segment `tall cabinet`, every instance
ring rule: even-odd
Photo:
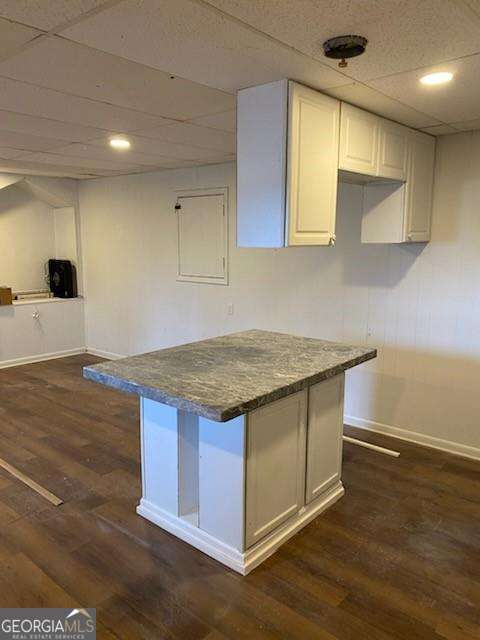
[[[334,99],[291,81],[285,80],[240,91],[238,97],[237,144],[237,245],[247,247],[278,247],[300,245],[327,245],[334,242],[337,186],[340,103]]]

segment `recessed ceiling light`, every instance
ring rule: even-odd
[[[453,73],[444,71],[440,72],[437,72],[426,75],[420,78],[420,82],[425,85],[437,85],[446,83],[452,80],[453,76]]]
[[[115,149],[120,150],[124,150],[129,149],[131,145],[130,141],[125,138],[116,137],[112,137],[109,142],[111,146]]]

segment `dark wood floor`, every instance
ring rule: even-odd
[[[66,501],[57,509],[0,469],[0,607],[97,606],[98,638],[206,640],[266,638],[270,639],[377,640],[465,640],[480,637],[480,463],[349,428],[347,433],[401,450],[401,458],[394,459],[346,444],[344,456],[345,497],[280,549],[245,579],[135,515],[139,492],[138,400],[82,380],[81,366],[98,360],[88,355],[0,371],[0,455]]]

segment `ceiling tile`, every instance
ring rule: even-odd
[[[13,58],[0,63],[0,75],[38,85],[59,91],[149,113],[155,115],[183,120],[234,108],[235,100],[232,95],[179,78],[172,79],[169,74],[56,37],[43,39],[35,46],[21,52]]]
[[[2,0],[0,7],[0,15],[6,18],[36,27],[43,30],[50,30],[57,26],[62,25],[71,20],[78,18],[84,13],[105,4],[105,0]]]
[[[0,110],[0,126],[5,130],[54,138],[58,140],[63,140],[71,142],[84,141],[101,136],[105,133],[102,129],[61,122],[54,120]]]
[[[80,178],[89,173],[88,171],[83,171],[77,167],[72,167],[46,164],[15,159],[16,160],[0,160],[0,172],[13,173],[20,173],[26,175],[46,175],[60,177]]]
[[[324,58],[322,44],[326,39],[339,35],[353,33],[365,36],[369,41],[365,54],[350,63],[343,73],[357,80],[364,80],[432,64],[478,52],[480,48],[479,17],[460,1],[453,2],[434,0],[351,0],[287,0],[207,0],[208,3],[229,14],[313,57],[336,68],[338,62]]]
[[[365,85],[358,83],[354,83],[346,86],[325,90],[328,94],[372,112],[399,122],[408,126],[419,128],[441,124],[438,120],[412,108]]]
[[[463,131],[467,131],[476,130],[480,129],[480,118],[463,122],[458,122],[452,123],[452,128],[453,126],[456,130]]]
[[[0,59],[1,59],[16,52],[20,47],[38,36],[40,32],[29,27],[13,23],[7,20],[0,18]]]
[[[236,130],[236,110],[229,111],[197,118],[190,121],[194,124],[197,124],[201,126],[210,127],[214,129],[217,129],[234,133]]]
[[[107,139],[102,146],[77,143],[54,149],[56,154],[85,159],[85,165],[91,160],[97,160],[121,164],[136,165],[157,165],[159,162],[168,160],[168,158],[157,155],[153,156],[136,152],[132,150],[120,151],[116,151],[109,146]]]
[[[450,123],[476,119],[480,117],[480,54],[432,67],[426,67],[372,81],[368,83],[372,87],[395,99],[408,101],[410,106],[422,112],[427,113],[445,123]],[[434,86],[424,86],[419,81],[423,75],[440,70],[445,71],[450,71],[454,74],[454,78],[449,84]]]
[[[233,92],[243,87],[260,84],[287,77],[301,81],[320,89],[345,83],[345,76],[334,69],[317,61],[282,43],[276,41],[216,10],[205,2],[186,0],[126,0],[62,32],[64,36],[104,51],[213,87]],[[291,14],[290,29],[295,24],[305,26],[296,11],[297,0],[293,3],[289,0]],[[274,7],[279,3],[262,1],[266,14],[270,6]],[[316,14],[316,23],[324,21],[325,16]]]
[[[18,157],[24,153],[24,150],[8,147],[4,146],[0,146],[0,159],[9,159]]]
[[[436,136],[441,135],[446,135],[460,132],[452,126],[445,124],[441,124],[433,126],[422,128],[422,131]]]
[[[131,143],[131,147],[132,151],[148,154],[152,156],[174,158],[180,160],[194,160],[203,159],[205,160],[221,158],[231,154],[203,148],[170,142],[153,138],[144,137],[130,134],[128,138]],[[105,147],[108,143],[108,138],[105,138],[93,141],[89,144]]]
[[[26,134],[0,130],[0,146],[4,146],[22,150],[46,150],[61,146],[65,143],[55,139]]]
[[[144,113],[79,97],[68,95],[52,90],[5,78],[0,77],[0,109],[52,119],[68,123],[83,125],[118,132],[127,132],[135,129],[156,127],[173,121]]]
[[[138,166],[134,163],[130,164],[112,161],[97,160],[89,158],[88,160],[81,158],[61,154],[42,152],[37,152],[33,153],[27,153],[21,156],[22,161],[36,162],[48,165],[50,164],[58,166],[66,165],[67,166],[81,168],[88,171],[96,169],[115,170],[126,170],[133,169]]]
[[[165,141],[200,147],[228,153],[234,153],[235,149],[235,134],[195,125],[187,123],[179,123],[152,129],[135,132],[138,135]]]

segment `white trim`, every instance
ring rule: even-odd
[[[16,307],[21,306],[33,305],[55,303],[65,303],[83,301],[83,297],[78,296],[73,298],[55,298],[57,297],[49,298],[24,298],[17,300],[12,300],[12,306]]]
[[[390,449],[375,445],[369,442],[343,435],[343,441],[358,446],[393,457],[400,457],[400,452]]]
[[[114,360],[121,359],[127,356],[115,353],[94,348],[87,347],[85,350],[88,354],[97,356],[106,359],[110,360]]]
[[[464,457],[469,459],[480,460],[480,448],[470,446],[450,441],[389,425],[369,420],[348,415],[344,415],[344,423],[347,425],[361,428],[366,430],[384,434],[399,439]]]
[[[137,509],[138,514],[241,574],[246,575],[272,554],[286,541],[344,495],[344,486],[340,483],[299,511],[299,513],[249,549],[244,553],[226,544],[197,527],[191,524],[183,518],[176,517],[142,498]]]
[[[4,361],[0,361],[0,369],[1,369],[45,361],[81,354],[87,351],[85,347],[80,347],[67,350],[24,357]]]

